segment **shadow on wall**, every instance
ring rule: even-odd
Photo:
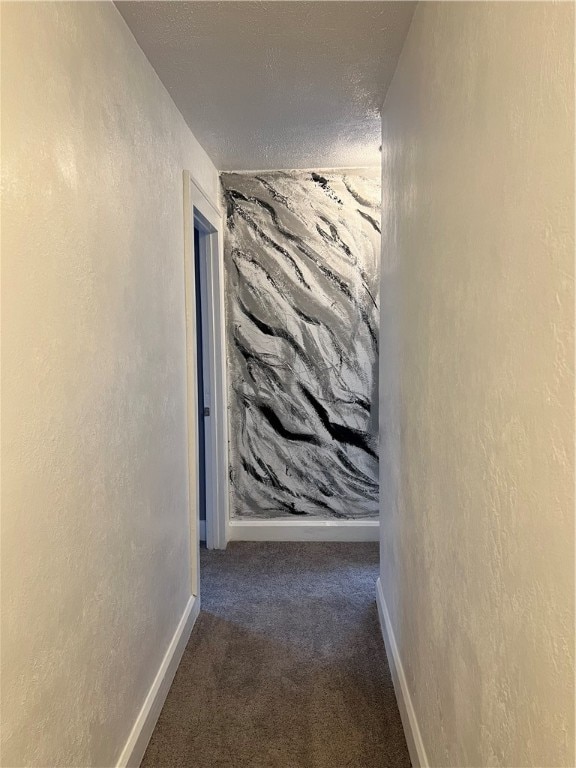
[[[280,518],[306,516],[323,519],[376,519],[378,515],[378,421],[377,406],[379,257],[380,253],[380,171],[376,168],[351,171],[282,171],[253,174],[229,173],[221,176],[227,220],[225,246],[230,405],[232,516],[245,518]]]

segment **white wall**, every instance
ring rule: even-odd
[[[573,766],[574,531],[573,524],[573,251],[574,167],[573,4],[475,3],[421,3],[417,9],[383,112],[383,219],[381,349],[381,582],[428,757],[432,766]]]
[[[216,199],[218,178],[213,164],[193,137],[114,6],[108,3],[2,3],[2,240],[3,318],[2,482],[2,766],[114,766],[189,597],[189,565],[184,336],[183,229],[183,169],[191,169],[202,186]]]

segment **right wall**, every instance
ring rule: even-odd
[[[571,3],[440,3],[419,3],[383,111],[383,180],[380,389],[381,587],[429,765],[433,766],[574,766],[574,385],[573,288],[574,266],[574,9]]]

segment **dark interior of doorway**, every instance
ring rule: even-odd
[[[196,308],[197,379],[198,407],[197,419],[198,429],[198,475],[199,495],[200,537],[202,541],[206,540],[205,530],[206,524],[206,465],[205,442],[205,413],[204,390],[204,368],[203,364],[204,352],[204,345],[203,341],[204,331],[202,321],[202,302],[201,257],[200,244],[201,234],[198,228],[194,226],[194,261]]]

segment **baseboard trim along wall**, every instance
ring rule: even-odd
[[[359,541],[379,541],[379,520],[345,520],[341,521],[311,520],[294,521],[290,520],[237,520],[233,519],[229,521],[228,536],[228,541],[340,541],[344,542]]]
[[[429,764],[417,719],[409,691],[407,682],[383,592],[380,577],[376,583],[376,598],[381,628],[397,701],[409,752],[413,768],[429,768]]]
[[[117,768],[138,768],[141,762],[161,711],[195,622],[200,612],[200,597],[191,595],[157,673],[135,722],[125,746],[117,763]]]

